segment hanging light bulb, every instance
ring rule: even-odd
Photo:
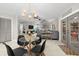
[[[23,12],[26,13],[26,10],[24,8]]]
[[[30,18],[32,18],[32,16],[30,15],[27,16]]]
[[[22,16],[25,16],[25,13],[22,13]]]
[[[25,8],[22,12],[22,16],[26,16],[26,13],[27,15]]]
[[[32,15],[33,13],[33,17],[37,17],[37,14],[35,10],[33,10]]]
[[[37,17],[37,14],[34,14],[34,17]]]

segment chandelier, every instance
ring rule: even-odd
[[[41,18],[37,15],[36,11],[28,12],[25,10],[23,10],[21,15],[23,16],[21,17],[26,17],[30,19],[36,19],[41,20]]]

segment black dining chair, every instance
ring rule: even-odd
[[[18,35],[18,39],[24,37],[24,35]]]
[[[15,56],[14,52],[13,52],[12,48],[5,43],[3,43],[6,47],[7,48],[7,52],[9,56]]]
[[[40,38],[38,40],[32,41],[33,46],[34,45],[37,45],[41,43],[42,39],[41,40],[41,36],[37,36]]]
[[[10,46],[5,43],[3,43],[6,47],[8,55],[9,56],[25,56],[23,55],[27,53],[27,50],[23,48],[20,47],[13,50]]]
[[[33,49],[32,47],[32,51],[35,55],[39,56],[40,54],[41,56],[44,55],[45,56],[44,52],[46,40],[45,40],[42,45],[36,45]]]
[[[26,46],[30,43],[26,41],[24,35],[20,35],[19,34],[18,39],[17,41],[18,45],[22,46]]]

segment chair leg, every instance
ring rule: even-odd
[[[26,45],[27,49],[29,49],[28,45],[27,47]]]
[[[37,52],[36,56],[40,56],[39,52],[38,54]]]
[[[40,53],[35,53],[36,56],[46,56],[44,53],[44,52]]]

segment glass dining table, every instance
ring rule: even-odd
[[[28,40],[29,44],[28,44],[27,48],[29,55],[32,55],[32,51],[31,50],[34,46],[33,44],[32,46],[32,41],[38,40],[35,38],[37,38],[37,34],[35,32],[34,34],[30,33],[31,34],[26,34],[24,35],[27,42]]]

